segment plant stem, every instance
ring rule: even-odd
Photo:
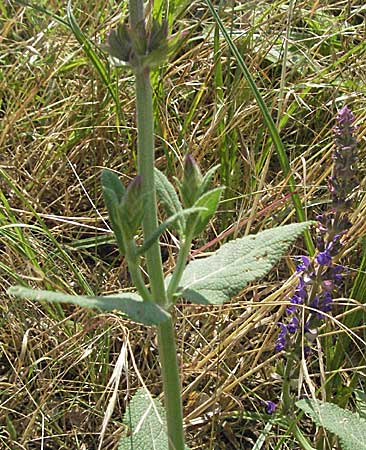
[[[169,450],[184,450],[183,414],[182,410],[181,389],[176,349],[173,319],[162,323],[158,328],[158,345],[161,364],[164,392],[164,404],[166,413],[168,436],[169,446]]]
[[[130,0],[129,3],[129,8],[130,24],[132,28],[136,28],[137,24],[144,19],[144,13],[143,0]]]
[[[295,360],[294,356],[290,353],[286,362],[284,376],[283,375],[282,398],[282,412],[285,416],[289,414],[289,412],[293,413],[293,401],[290,394],[290,390],[291,376],[294,366]]]
[[[142,179],[142,193],[146,206],[143,221],[143,229],[145,241],[151,236],[158,226],[157,215],[156,196],[154,178],[154,145],[153,114],[152,91],[150,80],[150,73],[147,67],[144,71],[136,72],[136,98],[138,141],[138,171]],[[150,279],[151,289],[154,300],[161,306],[166,306],[166,298],[159,241],[158,240],[146,251],[147,266]]]
[[[142,192],[147,206],[145,212],[143,222],[143,230],[145,239],[149,238],[158,226],[154,177],[154,152],[152,91],[150,81],[149,72],[146,68],[143,72],[136,72],[136,97],[138,140],[138,163],[139,173],[142,178]],[[163,381],[165,406],[167,421],[169,445],[170,450],[184,450],[183,419],[180,389],[180,383],[175,341],[173,319],[158,326],[158,345]],[[153,299],[163,307],[168,308],[164,282],[159,242],[157,240],[146,253],[148,271]]]
[[[156,196],[154,177],[154,126],[152,92],[149,68],[136,71],[136,99],[138,142],[138,171],[142,179],[142,193],[146,206],[143,221],[143,231],[145,240],[149,239],[158,226]],[[173,319],[169,319],[158,327],[158,346],[162,373],[164,394],[164,402],[167,420],[167,426],[169,450],[184,450],[183,418],[181,396],[181,390],[175,340]],[[146,253],[146,260],[153,300],[166,309],[168,309],[167,297],[165,287],[159,241],[155,241]],[[133,28],[143,17],[143,0],[130,0],[130,23]]]

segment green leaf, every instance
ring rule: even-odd
[[[152,398],[150,394],[145,389],[141,388],[136,393],[131,400],[124,416],[124,423],[130,428],[130,435],[127,437],[122,437],[119,443],[118,450],[169,450],[168,443],[165,412],[163,407],[158,400]]]
[[[184,207],[188,208],[193,206],[200,196],[201,192],[202,178],[203,180],[202,174],[198,165],[194,158],[191,154],[186,154],[184,162],[183,176],[179,186],[182,202]]]
[[[321,426],[338,436],[343,450],[366,450],[366,420],[360,418],[358,414],[345,410],[334,404],[307,399],[297,401],[295,406],[297,406],[310,416],[313,421],[319,426]]]
[[[127,30],[127,26],[125,23],[117,24],[117,28],[111,31],[108,37],[108,42],[106,45],[102,45],[102,49],[106,51],[113,57],[125,62],[129,62],[130,55],[132,50],[132,46],[131,39],[129,35]]]
[[[271,115],[271,113],[264,100],[260,91],[257,87],[255,81],[248,68],[241,53],[234,42],[232,37],[226,28],[214,6],[212,0],[205,0],[205,1],[221,32],[228,45],[233,56],[236,60],[238,67],[243,74],[259,106],[273,142],[281,167],[288,184],[290,192],[292,193],[292,200],[299,220],[305,220],[305,212],[298,193],[293,173],[292,175],[290,164],[286,150],[282,141],[278,130]],[[314,255],[314,245],[309,232],[305,229],[304,237],[307,248],[310,255]]]
[[[212,180],[215,173],[218,169],[220,166],[220,164],[217,164],[207,171],[205,175],[203,177],[201,187],[202,193],[205,193],[209,188],[209,186]]]
[[[194,207],[203,207],[206,209],[199,213],[195,219],[194,231],[193,236],[197,236],[203,231],[204,231],[210,219],[212,218],[216,211],[218,206],[221,194],[225,187],[219,187],[205,193],[198,199],[194,205]]]
[[[125,254],[125,248],[122,230],[121,228],[119,215],[118,212],[120,206],[120,202],[125,194],[125,189],[122,183],[117,175],[113,172],[109,170],[103,170],[101,178],[104,199],[107,209],[110,220],[116,239],[121,255]]]
[[[237,295],[248,283],[266,275],[287,249],[290,243],[294,241],[300,234],[314,222],[304,222],[297,224],[293,224],[271,229],[231,241],[225,244],[211,256],[193,261],[187,265],[181,280],[179,295],[192,302],[202,304],[220,304]]]
[[[132,398],[127,408],[123,422],[129,429],[129,436],[122,437],[120,440],[118,450],[169,450],[168,444],[166,418],[165,410],[161,404],[157,399],[153,399],[146,389],[140,388]],[[185,445],[185,450],[190,450]]]
[[[157,325],[170,318],[169,314],[156,304],[152,302],[143,301],[140,296],[134,293],[123,293],[107,296],[92,296],[70,295],[51,291],[41,290],[35,290],[19,286],[9,288],[8,293],[17,297],[40,301],[44,300],[49,302],[70,303],[89,308],[96,308],[109,311],[117,310],[121,311],[134,321],[146,325]]]
[[[116,173],[110,170],[106,169],[102,170],[101,180],[103,188],[105,188],[109,189],[114,192],[119,202],[121,201],[124,195],[126,190],[119,177]]]
[[[154,173],[155,177],[155,181],[156,189],[158,197],[166,212],[167,216],[174,216],[182,211],[182,206],[173,185],[169,181],[163,173],[156,168]],[[185,227],[185,220],[183,216],[175,223],[176,227],[175,227],[179,235],[183,235]]]

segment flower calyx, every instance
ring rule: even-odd
[[[152,23],[151,30],[147,31],[145,25],[145,21],[143,20],[137,23],[136,26],[132,27],[126,23],[121,23],[109,33],[107,44],[103,45],[103,49],[107,51],[117,65],[123,65],[131,68],[135,71],[139,71],[158,66],[166,60],[169,52],[168,25],[165,20],[159,21],[154,19]]]

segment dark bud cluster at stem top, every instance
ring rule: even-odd
[[[153,19],[151,28],[147,29],[144,20],[140,21],[134,28],[125,23],[119,24],[116,29],[112,30],[109,34],[107,44],[103,45],[103,49],[109,53],[112,57],[119,61],[124,65],[128,66],[135,70],[141,70],[158,66],[164,62],[168,55],[171,44],[168,38],[168,23],[164,20],[160,21]]]
[[[290,300],[290,304],[286,309],[286,316],[284,321],[279,323],[279,333],[275,343],[275,350],[299,351],[299,334],[303,329],[309,345],[316,339],[317,329],[326,315],[331,313],[334,294],[340,289],[345,272],[344,266],[334,263],[342,248],[344,236],[351,224],[347,215],[352,206],[352,197],[357,187],[354,165],[357,160],[355,129],[353,125],[355,119],[353,114],[346,105],[338,113],[334,129],[335,139],[335,149],[333,153],[333,167],[332,174],[328,180],[328,189],[331,195],[331,206],[327,211],[317,217],[316,255],[314,259],[304,256],[299,257],[297,268],[298,278],[297,285]],[[299,305],[303,305],[307,307],[303,316]],[[305,347],[305,353],[309,351],[309,347]]]

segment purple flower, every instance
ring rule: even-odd
[[[319,295],[315,296],[313,300],[310,302],[309,306],[314,309],[318,309],[319,305],[319,296],[317,296]]]
[[[348,106],[344,106],[338,113],[337,120],[337,124],[336,131],[338,128],[338,130],[343,127],[350,127],[353,122],[354,122],[355,118],[354,114],[352,112],[349,108]]]
[[[289,333],[294,334],[298,330],[299,322],[298,318],[295,316],[294,315],[288,324],[287,327]]]
[[[294,292],[296,293],[291,297],[290,302],[295,305],[298,305],[303,303],[303,296],[298,294],[298,293]]]
[[[327,312],[331,311],[332,307],[333,300],[332,296],[330,292],[325,292],[323,298],[321,309],[323,312]]]
[[[288,331],[287,328],[287,326],[280,322],[277,324],[279,325],[281,329],[277,338],[275,342],[275,351],[278,352],[279,352],[285,349],[287,342],[286,336]]]
[[[331,292],[334,288],[334,284],[333,280],[329,279],[324,279],[322,283],[323,290],[326,292]]]
[[[334,265],[333,267],[332,265],[330,276],[334,281],[335,284],[340,285],[338,284],[342,281],[343,275],[343,274],[345,271],[345,267],[341,265]]]
[[[321,252],[320,251],[316,257],[316,259],[319,265],[324,266],[328,266],[331,264],[332,260],[332,258],[329,252],[329,249],[324,250],[326,251]]]
[[[303,255],[299,257],[300,259],[300,263],[297,265],[296,270],[298,272],[306,271],[310,264],[310,258],[306,256]]]
[[[266,412],[269,414],[273,414],[275,412],[277,405],[272,401],[266,401],[264,402],[263,402],[265,406]]]

